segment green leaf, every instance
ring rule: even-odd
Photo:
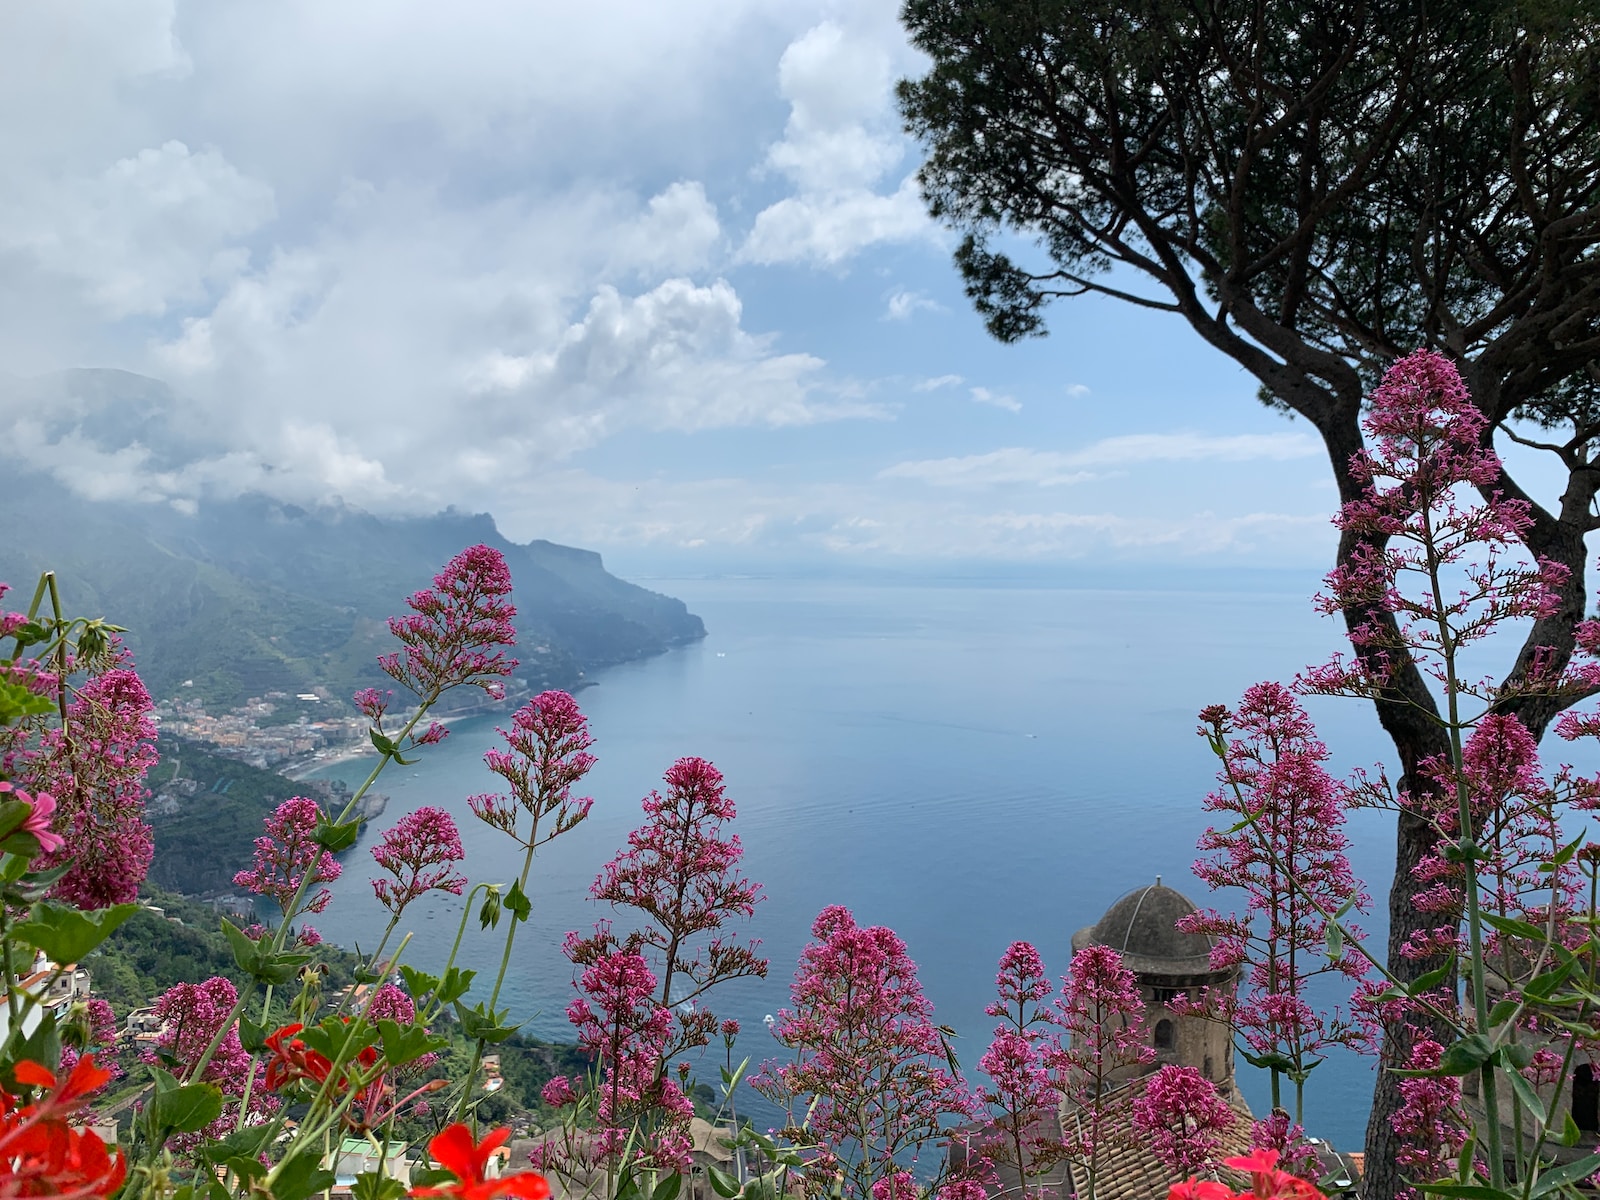
[[[414,1187],[438,1187],[459,1183],[458,1177],[450,1171],[438,1168],[428,1168],[419,1166],[414,1168],[411,1173],[411,1182]]]
[[[1437,1072],[1442,1075],[1463,1076],[1480,1067],[1493,1055],[1494,1049],[1488,1036],[1482,1033],[1474,1033],[1462,1038],[1445,1049]]]
[[[331,853],[339,853],[353,846],[360,832],[361,821],[355,820],[339,824],[319,816],[314,838],[318,845]]]
[[[528,919],[531,913],[531,901],[524,893],[518,881],[513,881],[504,899],[504,907],[512,913],[515,920],[520,922]]]
[[[153,1096],[147,1110],[152,1129],[158,1134],[156,1141],[164,1131],[197,1132],[222,1115],[223,1099],[220,1089],[209,1083],[195,1083],[176,1087]]]
[[[420,998],[436,990],[441,983],[438,977],[416,969],[403,963],[398,969],[403,981],[410,996]]]
[[[1556,989],[1564,985],[1577,967],[1576,959],[1570,958],[1563,963],[1528,980],[1522,987],[1523,994],[1533,999],[1548,1000]]]
[[[643,1200],[632,1167],[630,1166],[624,1168],[612,1200]]]
[[[1527,1079],[1518,1070],[1509,1070],[1506,1075],[1517,1098],[1542,1126],[1548,1122],[1548,1115],[1544,1104]]]
[[[398,748],[394,741],[382,734],[377,729],[369,729],[369,736],[372,744],[379,752],[387,757],[399,758]]]
[[[482,1002],[470,1009],[457,1001],[453,1006],[464,1035],[470,1040],[477,1040],[497,1044],[506,1040],[519,1029],[521,1025],[503,1025],[508,1010],[502,1010],[492,1013],[488,1012]]]
[[[1330,961],[1338,961],[1343,955],[1343,931],[1337,922],[1328,922],[1325,935],[1327,956]]]
[[[53,711],[55,706],[51,698],[34,693],[31,689],[7,679],[0,678],[0,725],[11,724],[30,716],[42,715]]]
[[[327,1189],[336,1180],[335,1173],[321,1169],[318,1157],[308,1152],[303,1152],[279,1164],[271,1181],[270,1191],[275,1200],[305,1200],[314,1193]]]
[[[25,861],[30,861],[40,853],[41,845],[36,836],[26,830],[18,830],[0,840],[0,851],[12,855]]]
[[[1534,1048],[1526,1043],[1504,1043],[1497,1049],[1494,1058],[1507,1071],[1519,1071],[1529,1066],[1533,1058]]]
[[[453,1003],[468,992],[477,972],[474,970],[452,967],[447,970],[435,994],[441,1003]]]
[[[675,1173],[666,1176],[658,1181],[651,1194],[650,1200],[676,1200],[682,1185],[682,1176]]]
[[[223,1165],[241,1179],[252,1182],[261,1178],[267,1173],[268,1167],[258,1159],[239,1156],[234,1156],[225,1160]]]
[[[33,907],[29,920],[14,927],[14,936],[44,952],[55,963],[65,965],[76,963],[98,946],[140,907],[135,903],[121,904],[104,909],[87,912],[52,902],[41,902]]]
[[[238,1032],[241,1045],[244,1050],[250,1053],[257,1053],[265,1047],[266,1031],[265,1027],[241,1015],[238,1024]]]
[[[1519,1001],[1511,999],[1504,999],[1495,1004],[1488,1015],[1488,1023],[1491,1028],[1498,1026],[1510,1018],[1520,1005]]]
[[[0,803],[0,838],[4,838],[19,828],[31,813],[33,807],[30,803],[13,799]]]
[[[741,1188],[739,1181],[733,1176],[713,1165],[708,1164],[706,1169],[709,1180],[714,1191],[725,1200],[731,1200],[739,1195]]]
[[[1282,1072],[1288,1072],[1296,1069],[1296,1064],[1293,1059],[1279,1052],[1274,1051],[1258,1055],[1239,1049],[1238,1053],[1250,1065],[1261,1069],[1274,1070]]]
[[[395,1200],[407,1194],[407,1185],[396,1177],[376,1172],[363,1172],[355,1177],[351,1187],[352,1200]]]
[[[444,1049],[450,1041],[446,1036],[429,1034],[425,1029],[416,1026],[404,1027],[391,1020],[381,1018],[377,1023],[383,1046],[384,1055],[390,1066],[397,1067],[410,1063],[423,1056]]]
[[[1447,977],[1455,967],[1455,956],[1452,955],[1443,966],[1425,972],[1405,987],[1405,994],[1410,997],[1419,996],[1439,986]]]
[[[1592,1154],[1576,1162],[1540,1174],[1529,1193],[1529,1200],[1536,1200],[1556,1190],[1576,1183],[1600,1170],[1600,1154]]]
[[[1480,913],[1482,921],[1498,931],[1508,935],[1538,942],[1545,942],[1546,935],[1544,930],[1525,921],[1489,913]]]
[[[224,918],[221,922],[221,930],[230,945],[236,964],[244,971],[250,974],[259,954],[259,946],[228,920]]]
[[[1581,1139],[1583,1133],[1576,1124],[1570,1112],[1563,1113],[1564,1121],[1562,1130],[1558,1140],[1563,1147],[1572,1147],[1577,1145]]]

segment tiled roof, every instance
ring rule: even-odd
[[[1175,1178],[1132,1125],[1131,1110],[1133,1101],[1141,1096],[1151,1077],[1147,1075],[1118,1089],[1112,1096],[1107,1124],[1102,1126],[1103,1147],[1097,1159],[1096,1200],[1165,1200]],[[1236,1088],[1229,1102],[1234,1111],[1234,1121],[1222,1135],[1218,1159],[1249,1153],[1253,1116]],[[1071,1110],[1064,1116],[1069,1128],[1082,1131],[1082,1114]],[[1225,1170],[1221,1176],[1237,1186],[1247,1186],[1249,1182]],[[1087,1181],[1082,1180],[1071,1190],[1084,1191]]]

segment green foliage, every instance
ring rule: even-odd
[[[210,905],[147,886],[142,893],[143,902],[163,910],[159,914],[146,907],[134,913],[82,962],[91,970],[95,993],[109,1001],[118,1015],[149,1004],[173,983],[224,976],[240,987],[246,979],[222,930],[222,918]],[[318,952],[330,966],[325,988],[328,993],[352,982],[359,963],[355,956],[325,943]]]
[[[151,815],[155,833],[155,856],[147,879],[161,889],[193,894],[233,890],[232,876],[249,865],[254,838],[260,834],[263,819],[282,802],[305,789],[286,777],[225,758],[195,743],[163,735],[157,746],[162,760],[148,775],[149,788],[158,796],[169,793],[179,805],[176,813],[165,813],[158,804]],[[171,786],[175,780],[193,781],[194,794],[183,797]]]

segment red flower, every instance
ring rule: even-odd
[[[471,1132],[465,1124],[457,1123],[447,1127],[429,1143],[429,1152],[435,1160],[457,1177],[457,1183],[441,1187],[412,1189],[411,1197],[452,1197],[458,1200],[490,1200],[494,1197],[513,1196],[528,1200],[550,1200],[550,1188],[542,1176],[529,1170],[497,1178],[486,1178],[484,1172],[490,1157],[511,1136],[508,1128],[500,1128],[486,1135],[481,1142],[475,1143]]]
[[[1233,1169],[1251,1174],[1253,1186],[1251,1195],[1257,1200],[1320,1200],[1321,1192],[1314,1184],[1277,1168],[1279,1153],[1276,1149],[1256,1148],[1247,1155],[1224,1159],[1224,1165]]]
[[[285,1085],[299,1079],[309,1079],[320,1084],[326,1080],[332,1069],[330,1061],[321,1053],[308,1049],[302,1040],[294,1036],[303,1030],[303,1025],[297,1023],[281,1028],[267,1037],[265,1043],[270,1056],[264,1079],[264,1085],[268,1091],[276,1091]]]
[[[1225,1159],[1222,1165],[1252,1175],[1252,1191],[1237,1193],[1221,1182],[1191,1178],[1170,1187],[1168,1200],[1321,1200],[1321,1193],[1312,1183],[1277,1168],[1280,1153],[1274,1149],[1256,1148],[1247,1155]]]
[[[69,1126],[66,1118],[82,1108],[87,1096],[110,1079],[110,1072],[95,1067],[92,1054],[84,1054],[65,1081],[38,1064],[26,1061],[17,1064],[15,1075],[20,1084],[52,1089],[36,1103],[17,1109],[14,1096],[0,1092],[0,1197],[53,1196],[74,1200],[104,1197],[120,1188],[126,1176],[126,1166],[119,1152],[113,1157],[97,1134]]]

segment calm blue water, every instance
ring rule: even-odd
[[[998,958],[1012,939],[1033,940],[1056,975],[1067,968],[1072,931],[1093,922],[1124,892],[1160,877],[1202,903],[1205,892],[1189,872],[1215,763],[1193,729],[1203,704],[1236,701],[1244,687],[1263,678],[1285,678],[1339,646],[1339,627],[1310,611],[1312,579],[1253,594],[754,580],[658,580],[649,585],[684,599],[711,631],[705,642],[644,663],[608,670],[578,696],[596,736],[592,818],[548,847],[534,867],[534,920],[520,932],[506,999],[537,1035],[566,1040],[571,970],[558,951],[562,935],[606,915],[587,899],[588,884],[640,819],[638,802],[678,755],[699,754],[717,763],[737,804],[748,870],[770,896],[748,927],[772,959],[770,978],[728,984],[713,1007],[745,1024],[740,1050],[759,1059],[774,1051],[760,1020],[786,1003],[794,963],[816,912],[830,902],[850,905],[859,922],[891,925],[908,943],[939,1019],[958,1028],[961,1061],[975,1065],[993,1025],[984,1014]],[[393,797],[379,827],[426,803],[458,815],[474,880],[509,880],[519,865],[517,849],[469,815],[464,797],[495,788],[480,756],[496,739],[491,720],[464,722],[415,768],[391,768],[378,787]],[[1348,1055],[1323,1065],[1308,1088],[1307,1128],[1347,1148],[1359,1147],[1373,1079],[1368,1062]],[[372,946],[384,921],[369,888],[371,831],[350,857],[322,929],[337,941]],[[1314,701],[1311,708],[1340,768],[1387,759],[1388,747],[1368,707],[1353,701]],[[1355,865],[1375,896],[1386,894],[1393,856],[1391,818],[1368,812],[1353,827]],[[461,902],[418,903],[410,960],[424,967],[443,962]],[[491,974],[501,941],[471,924],[466,962]],[[1267,1110],[1265,1081],[1251,1074],[1242,1084],[1257,1113]],[[347,779],[366,773],[368,760],[340,770]]]

